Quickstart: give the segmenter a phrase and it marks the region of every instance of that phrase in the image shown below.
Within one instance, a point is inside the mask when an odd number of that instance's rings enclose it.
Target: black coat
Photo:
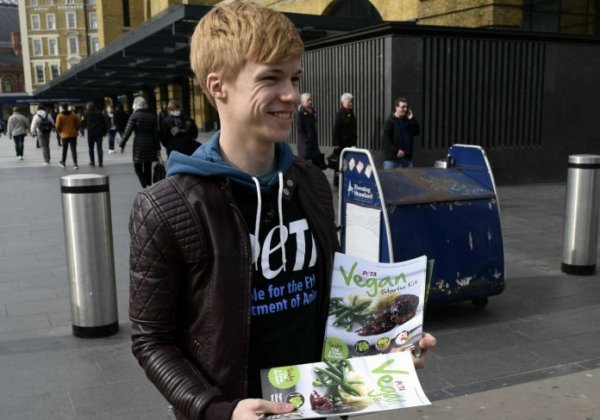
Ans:
[[[302,106],[300,106],[296,114],[296,128],[298,155],[299,156],[305,159],[313,159],[318,158],[321,152],[320,151],[318,143],[318,136],[316,126],[316,114],[314,111],[311,113]]]
[[[173,151],[177,151],[184,154],[189,155],[193,154],[196,149],[201,145],[196,139],[198,135],[198,129],[193,119],[183,113],[179,116],[168,115],[160,121],[160,140],[162,144],[167,150],[168,155]]]
[[[414,136],[420,135],[420,128],[418,123],[415,118],[410,119],[406,118],[398,118],[392,115],[385,121],[382,136],[382,142],[384,146],[384,160],[395,160],[399,149],[403,150],[405,154],[404,159],[408,160],[412,160],[414,145]]]
[[[357,120],[352,109],[349,114],[342,108],[340,108],[337,113],[334,120],[333,141],[334,146],[338,147],[341,149],[348,147],[357,146]]]
[[[94,107],[93,109],[86,110],[83,116],[82,123],[80,129],[87,129],[87,133],[89,137],[102,137],[106,135],[107,131],[106,121],[103,113]]]
[[[140,109],[133,113],[128,122],[121,142],[120,147],[124,147],[132,133],[135,132],[133,144],[133,161],[136,163],[157,161],[157,154],[160,149],[160,144],[157,129],[157,119],[154,113],[146,109]]]

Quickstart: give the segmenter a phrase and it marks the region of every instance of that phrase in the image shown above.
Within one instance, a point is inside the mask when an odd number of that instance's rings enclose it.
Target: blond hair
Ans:
[[[233,81],[247,62],[262,64],[274,64],[301,58],[304,51],[303,43],[293,23],[281,13],[255,4],[237,1],[230,4],[215,7],[200,20],[191,39],[190,54],[191,67],[201,87],[209,100],[214,106],[214,100],[208,91],[206,83],[207,76],[212,72],[219,72],[224,81]]]

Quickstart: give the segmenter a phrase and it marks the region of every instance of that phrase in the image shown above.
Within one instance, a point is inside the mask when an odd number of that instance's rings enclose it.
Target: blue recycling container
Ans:
[[[340,157],[340,175],[338,223],[341,227],[340,238],[343,250],[348,254],[381,262],[402,261],[425,255],[433,262],[429,288],[429,303],[471,300],[478,306],[486,306],[489,296],[501,293],[504,288],[504,258],[499,206],[493,177],[485,152],[479,146],[455,145],[448,150],[446,162],[431,168],[402,168],[378,171],[368,150],[349,148],[343,150]]]

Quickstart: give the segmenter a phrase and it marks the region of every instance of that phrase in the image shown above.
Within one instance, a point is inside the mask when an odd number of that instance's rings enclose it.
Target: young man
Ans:
[[[294,113],[299,101],[298,83],[303,45],[292,23],[280,13],[250,3],[234,3],[212,9],[199,23],[191,41],[191,65],[204,91],[219,111],[222,129],[191,156],[172,151],[166,179],[137,194],[131,216],[131,279],[130,318],[132,322],[132,350],[149,378],[173,406],[177,418],[240,420],[260,418],[268,413],[281,414],[293,411],[292,405],[261,400],[259,369],[268,367],[318,361],[321,355],[334,250],[338,248],[331,191],[324,175],[316,166],[294,156],[285,141],[290,132]],[[307,276],[317,278],[311,298],[292,308],[288,285]],[[420,343],[426,348],[436,344],[430,335]]]
[[[384,156],[383,169],[404,168],[413,166],[412,159],[414,144],[414,137],[420,134],[420,127],[412,111],[408,106],[408,102],[406,98],[400,97],[395,99],[394,104],[394,111],[385,122],[382,135],[382,142],[384,145]]]
[[[70,146],[74,166],[73,167],[74,170],[78,170],[77,157],[77,136],[81,121],[79,117],[75,113],[71,111],[68,103],[62,103],[60,106],[60,111],[55,120],[55,127],[57,132],[61,139],[62,145],[62,159],[58,165],[65,169],[67,154]]]
[[[102,146],[103,138],[107,133],[107,125],[105,116],[101,111],[97,109],[93,101],[86,104],[86,110],[83,115],[81,129],[87,129],[89,159],[89,166],[95,167],[95,154],[94,149],[97,149],[98,163],[98,167],[103,167],[103,150]]]

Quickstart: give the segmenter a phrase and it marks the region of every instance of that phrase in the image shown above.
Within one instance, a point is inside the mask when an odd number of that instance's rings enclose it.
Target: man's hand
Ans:
[[[273,402],[261,399],[244,399],[237,404],[232,415],[231,420],[256,420],[262,418],[267,414],[285,414],[293,411],[294,407],[290,404]]]
[[[420,349],[420,353],[416,357],[413,352],[413,361],[416,368],[421,368],[425,367],[425,358],[427,350],[436,346],[437,345],[437,341],[435,337],[428,333],[424,333],[418,344]]]
[[[418,352],[413,351],[413,362],[416,368],[424,368],[426,360],[426,354],[427,350],[436,346],[437,342],[436,338],[430,334],[424,332],[421,338],[418,343]],[[392,349],[391,352],[399,352],[406,351],[411,349],[411,346],[403,349],[398,348],[396,349]]]
[[[414,115],[411,109],[409,109],[407,113],[407,117],[409,120],[413,119]]]
[[[396,155],[399,158],[403,158],[405,156],[405,152],[401,149],[399,149]]]

